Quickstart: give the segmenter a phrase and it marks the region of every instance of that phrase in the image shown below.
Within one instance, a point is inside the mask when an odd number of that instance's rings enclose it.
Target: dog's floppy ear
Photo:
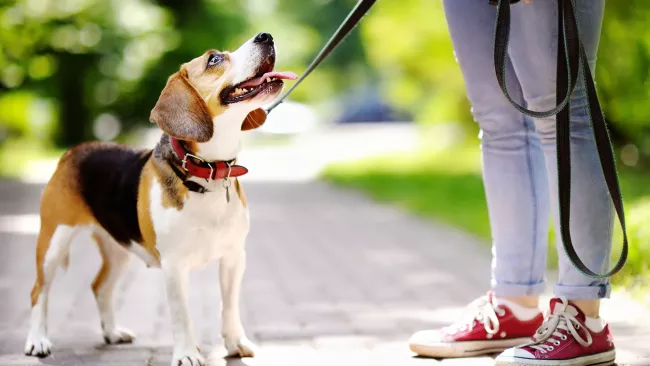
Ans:
[[[241,130],[244,131],[255,129],[261,127],[265,123],[267,116],[266,112],[260,108],[259,108],[250,112],[244,120],[242,124]]]
[[[206,104],[195,89],[190,84],[185,70],[182,70],[169,77],[168,81],[150,115],[150,120],[155,123],[165,132],[171,136],[180,140],[203,142],[209,141],[213,134],[213,125],[211,117]]]

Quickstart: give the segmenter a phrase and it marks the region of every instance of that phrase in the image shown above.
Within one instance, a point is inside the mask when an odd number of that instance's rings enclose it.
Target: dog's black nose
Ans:
[[[263,33],[259,33],[254,39],[254,42],[257,43],[262,43],[273,44],[273,37],[270,35],[272,34],[261,32]]]

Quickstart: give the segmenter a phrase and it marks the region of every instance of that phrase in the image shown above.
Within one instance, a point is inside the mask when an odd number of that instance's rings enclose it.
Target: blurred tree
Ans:
[[[147,123],[150,110],[155,103],[169,75],[178,70],[179,66],[210,48],[233,49],[259,31],[274,33],[279,50],[278,67],[292,69],[298,72],[310,61],[354,5],[353,0],[306,2],[295,0],[250,0],[239,2],[215,0],[13,0],[0,5],[0,83],[3,93],[0,97],[0,105],[10,106],[13,112],[0,115],[0,142],[3,128],[5,132],[16,136],[31,135],[46,122],[56,145],[67,146],[96,137],[110,139],[136,125]],[[334,95],[337,91],[365,81],[370,69],[365,67],[361,39],[356,31],[291,98],[318,101]],[[42,131],[40,137],[48,138],[48,134]]]
[[[444,121],[471,122],[470,108],[464,93],[464,84],[453,54],[441,2],[424,0],[379,1],[362,24],[363,42],[369,56],[370,66],[378,70],[384,83],[383,90],[394,103],[412,110],[419,122]],[[646,0],[607,1],[596,76],[602,105],[611,126],[619,147],[629,144],[627,151],[632,158],[623,161],[632,165],[650,160],[650,93],[650,2]]]
[[[280,59],[278,63],[284,68],[289,68],[300,74],[313,59],[337,29],[356,4],[357,0],[323,0],[313,1],[291,0],[247,0],[248,8],[246,12],[251,28],[257,31],[267,30],[276,36]],[[359,29],[355,29],[346,38],[295,91],[291,96],[291,99],[315,104],[340,98],[341,92],[357,86],[361,87],[375,79],[378,75],[373,67],[369,65],[366,55],[366,48]],[[332,113],[332,104],[328,104],[327,113]]]
[[[612,132],[619,145],[629,144],[631,151],[639,158],[623,159],[626,164],[633,165],[640,164],[647,169],[650,162],[650,96],[650,3],[646,0],[630,0],[617,2],[607,2],[596,75],[600,97],[606,117],[611,124]]]
[[[233,40],[245,34],[250,38],[242,6],[240,2],[190,0],[158,0],[155,2],[169,14],[173,14],[173,20],[170,25],[176,29],[172,39],[164,39],[167,44],[166,51],[146,71],[136,85],[124,91],[122,96],[115,102],[114,111],[123,119],[123,123],[127,128],[144,123],[148,123],[150,110],[155,104],[169,76],[178,70],[182,64],[200,55],[208,49],[227,49]]]
[[[181,64],[211,48],[234,49],[259,31],[273,33],[279,52],[278,67],[301,73],[355,5],[356,0],[247,0],[241,1],[205,0],[5,0],[0,5],[0,141],[14,135],[46,140],[53,136],[56,144],[66,146],[93,138],[112,139],[138,125],[147,125],[149,114],[167,79]],[[400,109],[410,110],[419,122],[460,121],[475,130],[460,71],[455,61],[440,1],[424,0],[378,1],[360,25],[295,92],[290,98],[314,104],[345,97],[350,89],[362,90],[378,86],[384,97]],[[650,2],[642,0],[607,3],[597,78],[604,109],[621,144],[631,144],[627,151],[647,158],[650,154],[650,109],[646,101],[650,96],[650,20]],[[627,159],[633,166],[640,159]],[[327,113],[332,115],[331,104],[327,104]]]
[[[419,122],[443,121],[444,122],[471,121],[467,99],[464,94],[464,85],[460,71],[454,57],[441,2],[425,0],[378,1],[362,25],[363,38],[371,63],[381,74],[384,84],[383,88],[388,98],[401,107],[411,110]]]
[[[146,69],[174,44],[165,41],[175,35],[169,24],[169,14],[160,7],[145,1],[133,0],[112,0],[108,1],[88,0],[19,0],[4,4],[0,10],[1,27],[0,42],[3,46],[0,56],[0,67],[4,86],[12,89],[19,88],[32,92],[35,98],[56,99],[59,112],[54,135],[55,144],[67,146],[92,138],[93,119],[116,100],[122,91],[133,87]]]

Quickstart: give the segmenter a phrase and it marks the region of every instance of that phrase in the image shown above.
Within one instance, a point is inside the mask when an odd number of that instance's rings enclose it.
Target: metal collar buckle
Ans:
[[[207,165],[210,169],[210,179],[212,179],[214,171],[214,169],[211,163],[207,162],[203,159],[198,156],[189,153],[185,153],[185,156],[183,157],[182,164],[182,168],[186,171],[188,171],[186,165],[188,157],[191,157],[196,159]],[[208,181],[207,177],[205,181]]]

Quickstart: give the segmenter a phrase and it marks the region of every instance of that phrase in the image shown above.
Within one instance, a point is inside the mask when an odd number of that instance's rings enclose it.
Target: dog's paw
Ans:
[[[135,336],[132,332],[127,329],[117,326],[115,328],[109,331],[104,331],[104,340],[106,344],[117,344],[132,343],[135,338]]]
[[[174,352],[173,360],[172,361],[171,366],[206,366],[206,361],[200,354],[197,349],[194,350],[189,350],[184,352],[182,351]]]
[[[245,336],[231,339],[227,337],[224,338],[224,345],[226,349],[227,357],[254,357],[256,346]]]
[[[32,335],[30,334],[27,339],[24,351],[26,356],[34,356],[42,358],[50,355],[52,346],[50,341],[43,335]]]

